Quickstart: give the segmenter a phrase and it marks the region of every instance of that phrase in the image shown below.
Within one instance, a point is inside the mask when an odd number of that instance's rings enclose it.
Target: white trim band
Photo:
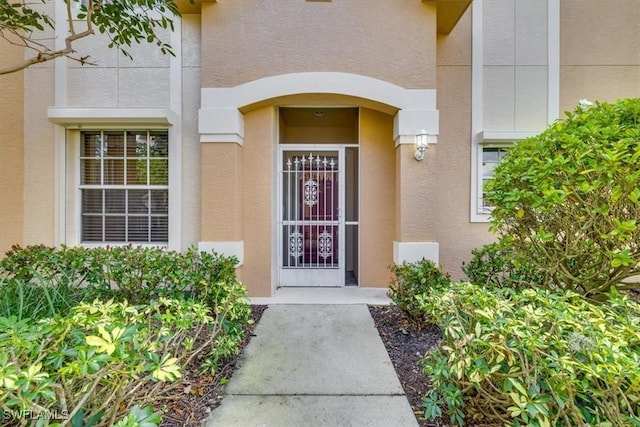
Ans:
[[[235,256],[238,260],[237,268],[243,264],[244,246],[243,241],[222,241],[214,242],[208,241],[210,242],[198,242],[198,252],[207,252],[214,251],[217,253],[227,256]]]
[[[399,264],[403,262],[407,262],[409,263],[418,261],[424,258],[425,259],[430,260],[437,264],[439,263],[439,242],[405,242],[393,241],[393,257],[394,263]]]
[[[49,121],[69,127],[75,126],[80,127],[83,125],[99,125],[112,124],[120,126],[128,124],[143,125],[163,125],[167,126],[177,123],[179,116],[170,109],[166,108],[86,108],[50,107],[47,112]]]
[[[414,143],[416,135],[422,128],[429,132],[431,144],[436,142],[439,131],[439,114],[436,108],[436,89],[407,89],[385,81],[357,74],[334,72],[305,72],[280,75],[263,78],[229,88],[202,88],[198,127],[201,142],[234,142],[241,145],[244,137],[244,124],[241,109],[266,100],[297,94],[336,94],[374,101],[377,105],[390,107],[391,111],[397,110],[394,120],[394,140],[396,144]]]

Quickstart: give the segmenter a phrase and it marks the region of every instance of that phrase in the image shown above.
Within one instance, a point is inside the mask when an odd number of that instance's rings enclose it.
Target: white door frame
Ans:
[[[345,186],[346,177],[345,170],[345,146],[333,144],[279,144],[277,152],[277,222],[276,227],[277,239],[277,274],[278,286],[330,287],[343,287],[345,283]],[[285,166],[282,162],[286,151],[294,151],[313,154],[315,156],[324,152],[338,153],[338,219],[337,223],[338,231],[338,267],[324,268],[302,267],[284,267],[284,251],[285,245],[284,238],[283,179]]]

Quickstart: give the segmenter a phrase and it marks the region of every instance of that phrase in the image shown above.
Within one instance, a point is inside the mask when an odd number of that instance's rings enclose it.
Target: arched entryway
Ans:
[[[199,247],[238,255],[241,263],[238,273],[253,295],[270,295],[280,285],[342,286],[356,282],[364,286],[386,286],[388,282],[388,265],[396,259],[398,245],[403,245],[402,229],[395,226],[404,216],[402,198],[409,194],[402,190],[404,172],[411,174],[412,164],[398,169],[398,155],[404,145],[413,145],[415,132],[422,128],[437,136],[438,117],[433,90],[405,89],[389,83],[367,77],[343,73],[300,73],[265,78],[233,88],[207,88],[202,90],[202,107],[199,113],[200,138],[202,143],[202,240]],[[326,117],[324,128],[316,123]],[[309,119],[300,118],[309,113]]]

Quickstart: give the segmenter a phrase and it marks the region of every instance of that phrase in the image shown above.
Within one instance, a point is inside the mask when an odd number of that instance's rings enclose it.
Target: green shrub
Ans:
[[[246,290],[238,281],[234,270],[238,259],[213,253],[199,252],[193,246],[185,253],[172,252],[161,248],[124,246],[100,248],[64,247],[58,249],[41,246],[31,246],[26,248],[14,247],[0,263],[0,300],[4,303],[0,309],[0,315],[7,317],[14,315],[20,319],[28,317],[39,318],[66,312],[80,300],[107,299],[125,300],[132,304],[143,304],[162,297],[203,301],[215,310],[225,312],[225,330],[234,342],[237,336],[242,334],[243,326],[249,320],[250,310],[246,297]]]
[[[448,274],[443,273],[443,271],[430,260],[423,259],[413,263],[393,264],[390,268],[393,275],[389,288],[388,294],[391,299],[411,322],[418,324],[425,324],[425,314],[414,296],[433,291],[435,289],[446,287],[450,285],[450,279]]]
[[[0,259],[0,316],[6,317],[15,316],[20,320],[26,318],[38,319],[68,312],[70,308],[80,302],[85,296],[85,289],[81,284],[83,277],[83,273],[74,268],[74,258],[48,247],[42,246],[35,246],[24,248],[14,246],[12,250],[7,253],[7,257]]]
[[[427,354],[423,362],[425,371],[434,386],[425,399],[426,417],[431,418],[441,415],[443,410],[453,423],[476,422],[493,425],[528,426],[560,426],[581,425],[618,426],[640,425],[640,306],[612,289],[608,297],[608,306],[592,304],[579,295],[571,292],[554,292],[542,289],[517,290],[506,288],[488,290],[484,287],[466,283],[458,283],[449,288],[419,296],[423,309],[442,330],[443,340],[439,347]]]
[[[214,253],[200,252],[194,247],[190,247],[185,254],[154,247],[120,246],[90,249],[87,261],[90,268],[84,280],[90,288],[91,295],[102,298],[126,299],[131,302],[144,303],[159,297],[184,298],[194,298],[209,302],[212,306],[218,303],[220,296],[216,287],[217,283],[238,284],[235,269],[238,259]],[[69,249],[62,247],[62,252]]]
[[[148,305],[134,306],[125,303],[103,302],[83,303],[72,309],[70,314],[36,322],[30,319],[0,318],[0,409],[7,415],[28,413],[33,420],[21,419],[29,425],[36,425],[38,419],[57,413],[61,418],[77,420],[75,425],[86,425],[94,421],[96,426],[110,426],[125,416],[124,425],[144,418],[149,422],[158,417],[149,410],[134,409],[136,405],[149,405],[173,393],[171,384],[181,377],[184,368],[198,364],[202,357],[220,357],[218,342],[223,333],[222,315],[216,313],[207,306],[194,302],[159,298]]]
[[[495,287],[526,288],[534,286],[541,287],[548,286],[548,278],[546,272],[540,270],[530,263],[517,259],[512,248],[502,242],[488,244],[478,249],[472,249],[472,259],[463,265],[462,269],[471,283],[487,287]]]
[[[554,287],[572,291],[598,299],[604,298],[611,286],[626,290],[638,285],[622,282],[627,278],[640,274],[640,167],[640,98],[620,100],[614,104],[598,103],[592,107],[580,106],[563,121],[558,121],[538,136],[521,141],[509,150],[509,154],[497,167],[493,178],[486,187],[488,201],[495,206],[492,215],[493,226],[515,249],[519,258],[547,272]]]
[[[41,246],[16,247],[0,260],[0,299],[3,303],[0,319],[0,416],[31,426],[55,414],[70,421],[73,426],[111,425],[119,418],[122,426],[153,425],[158,416],[150,407],[134,406],[151,404],[171,393],[172,387],[165,384],[179,379],[183,368],[215,371],[221,359],[237,353],[251,313],[245,290],[235,275],[236,258],[209,253],[198,253],[193,247],[183,254],[156,248],[112,247],[102,248],[63,247],[58,250]]]

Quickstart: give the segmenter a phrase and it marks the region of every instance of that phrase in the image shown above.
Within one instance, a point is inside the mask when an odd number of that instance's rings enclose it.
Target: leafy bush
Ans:
[[[425,323],[425,314],[414,296],[430,292],[435,289],[446,287],[450,285],[450,279],[448,274],[443,273],[443,271],[430,260],[423,259],[413,263],[393,264],[390,268],[393,275],[389,289],[388,294],[391,299],[411,322],[418,324]]]
[[[0,339],[0,417],[13,414],[12,419],[26,421],[20,414],[41,415],[59,414],[71,420],[73,426],[112,425],[115,419],[129,413],[118,425],[152,425],[158,416],[147,407],[134,410],[134,403],[144,404],[161,399],[172,388],[160,383],[178,380],[184,367],[215,371],[221,359],[236,354],[251,313],[245,290],[235,275],[236,259],[211,253],[199,253],[193,248],[182,254],[155,248],[52,248],[35,246],[24,248],[16,247],[0,261]]]
[[[224,329],[219,316],[206,306],[195,302],[159,298],[148,305],[134,306],[125,303],[103,302],[83,303],[72,309],[68,316],[61,316],[36,322],[30,319],[0,318],[0,408],[5,415],[30,413],[31,425],[36,425],[38,418],[56,414],[66,419],[74,420],[74,425],[110,426],[124,417],[122,425],[134,425],[143,421],[149,423],[157,418],[150,409],[140,409],[134,405],[148,405],[173,393],[171,384],[181,377],[184,368],[198,363],[203,356],[219,357],[217,343]]]
[[[526,288],[534,286],[545,287],[548,280],[546,272],[540,270],[530,263],[517,259],[512,249],[503,242],[486,244],[481,248],[472,250],[472,259],[461,267],[471,283],[487,287],[497,287]]]
[[[42,246],[34,246],[27,248],[14,247],[5,258],[0,259],[0,315],[4,317],[15,316],[20,320],[24,318],[36,318],[51,317],[68,311],[85,297],[85,290],[80,284],[83,276],[75,271],[71,262],[71,257],[61,256],[61,252]]]
[[[426,417],[431,418],[441,415],[443,409],[453,423],[462,424],[466,421],[515,426],[558,426],[581,425],[618,426],[640,425],[640,306],[612,289],[608,297],[608,306],[592,304],[579,295],[571,292],[556,292],[540,289],[517,290],[505,288],[488,290],[483,287],[467,283],[458,283],[449,288],[417,296],[424,310],[443,331],[443,343],[427,354],[422,363],[434,386],[425,399]]]
[[[640,98],[621,100],[614,104],[598,103],[592,107],[580,106],[563,121],[558,121],[538,136],[521,141],[511,149],[503,162],[496,168],[494,178],[486,186],[488,200],[493,206],[493,227],[516,249],[518,256],[548,273],[554,286],[596,298],[603,298],[611,286],[626,290],[637,285],[622,282],[627,278],[640,274],[640,169]]]

